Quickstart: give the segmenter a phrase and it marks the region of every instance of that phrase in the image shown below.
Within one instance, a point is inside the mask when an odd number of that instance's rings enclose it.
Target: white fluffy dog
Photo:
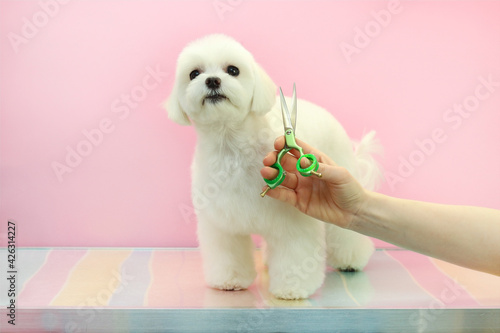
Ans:
[[[198,235],[203,261],[205,280],[211,287],[224,290],[238,290],[247,288],[256,276],[253,258],[254,245],[250,234],[261,234],[266,242],[266,261],[268,266],[270,290],[277,298],[296,299],[307,298],[321,286],[325,275],[325,262],[341,270],[361,270],[367,263],[373,251],[373,245],[370,239],[357,233],[320,222],[277,200],[262,198],[259,194],[265,184],[260,174],[263,157],[273,149],[274,139],[283,134],[281,111],[275,85],[246,49],[232,38],[218,34],[204,37],[189,44],[179,55],[175,83],[166,105],[170,119],[182,125],[194,124],[198,135],[196,150],[192,166],[192,187],[193,203],[198,217]],[[371,155],[378,147],[371,132],[362,139],[354,150],[352,142],[341,125],[325,110],[299,98],[296,136],[326,153],[338,164],[345,167],[367,188],[372,188],[378,180],[379,170]],[[285,90],[292,87],[292,82],[284,86]],[[297,91],[300,97],[300,83]]]

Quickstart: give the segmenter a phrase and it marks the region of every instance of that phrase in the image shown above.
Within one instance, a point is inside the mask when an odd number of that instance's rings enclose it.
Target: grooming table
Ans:
[[[100,248],[17,248],[16,253],[16,269],[15,326],[8,324],[10,298],[7,292],[9,282],[3,273],[0,300],[0,332],[259,332],[500,332],[500,277],[473,271],[408,251],[396,249],[378,249],[363,272],[351,273],[328,270],[324,285],[310,299],[298,301],[286,301],[275,299],[268,291],[268,275],[262,262],[260,251],[256,251],[257,278],[247,291],[221,291],[208,288],[203,281],[200,252],[196,249]],[[7,258],[7,250],[1,249],[1,257]],[[7,263],[4,259],[3,272],[7,271]]]

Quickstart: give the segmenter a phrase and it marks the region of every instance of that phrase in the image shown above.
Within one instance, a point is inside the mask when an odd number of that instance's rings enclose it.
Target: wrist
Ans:
[[[364,190],[358,208],[346,229],[348,229],[357,232],[362,232],[362,230],[366,229],[366,225],[370,222],[371,218],[374,214],[375,209],[377,204],[377,198],[378,194],[372,191]]]
[[[394,244],[398,246],[403,243],[407,232],[407,227],[403,227],[400,222],[405,219],[397,212],[404,203],[398,200],[388,196],[374,192],[369,191],[365,191],[365,196],[357,212],[348,227],[350,230]]]

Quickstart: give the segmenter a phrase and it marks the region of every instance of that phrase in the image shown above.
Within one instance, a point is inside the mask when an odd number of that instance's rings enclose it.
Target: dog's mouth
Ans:
[[[210,103],[215,104],[222,101],[227,99],[228,98],[224,95],[216,92],[211,92],[204,98],[202,104],[205,104],[206,100],[207,101]]]

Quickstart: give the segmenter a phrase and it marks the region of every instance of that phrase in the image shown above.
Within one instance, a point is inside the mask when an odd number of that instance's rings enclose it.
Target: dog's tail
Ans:
[[[371,131],[364,136],[359,142],[353,140],[355,154],[357,162],[358,176],[358,180],[364,188],[371,190],[375,190],[380,184],[383,179],[382,169],[380,165],[373,156],[376,155],[381,155],[383,151],[381,144],[375,136],[375,131]]]

